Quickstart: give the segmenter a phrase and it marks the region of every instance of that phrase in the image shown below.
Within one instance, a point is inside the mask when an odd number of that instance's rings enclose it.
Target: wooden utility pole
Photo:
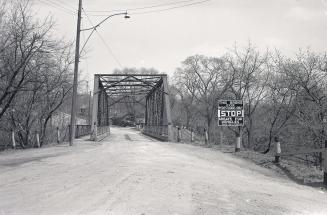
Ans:
[[[81,20],[82,4],[82,0],[79,0],[78,12],[77,27],[76,45],[75,54],[75,55],[74,76],[72,102],[71,113],[70,132],[69,141],[69,145],[72,146],[75,137],[76,117],[76,113],[77,95],[78,75],[78,70],[80,53],[80,42],[81,24]]]

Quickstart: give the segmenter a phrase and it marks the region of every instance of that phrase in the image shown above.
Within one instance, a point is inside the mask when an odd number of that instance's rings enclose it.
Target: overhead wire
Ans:
[[[87,76],[87,82],[91,83],[93,80],[93,79],[89,77],[89,66],[88,61],[86,56],[85,60],[85,64]],[[85,32],[82,32],[82,36],[85,43],[86,45],[86,41]],[[81,24],[83,28],[83,21]],[[79,53],[81,54],[83,50]],[[90,88],[88,89],[91,89],[91,87],[89,86]]]
[[[62,4],[63,4],[67,7],[73,10],[74,11],[78,10],[74,7],[76,6],[74,6],[70,4],[69,4],[63,0],[56,0],[58,1]]]
[[[59,6],[56,4],[54,4],[50,2],[47,0],[37,0],[40,2],[49,6],[57,9],[67,14],[71,15],[75,15],[77,14],[73,11],[65,8],[61,6]]]
[[[130,15],[138,15],[143,14],[156,13],[172,10],[176,9],[181,8],[187,7],[200,4],[204,4],[203,3],[211,1],[212,0],[203,0],[201,1],[194,2],[192,3],[186,4],[179,6],[172,7],[163,9],[153,10],[141,12],[130,13]]]
[[[127,11],[141,10],[154,8],[158,7],[162,7],[166,6],[179,4],[189,2],[193,2],[197,0],[182,0],[184,1],[171,2],[169,3],[159,4],[148,6],[132,8],[128,8],[123,10],[91,10],[86,12],[97,13],[104,13],[111,12],[124,11],[129,10]]]
[[[121,11],[134,11],[147,9],[163,7],[169,6],[172,5],[179,5],[177,6],[175,6],[161,9],[157,9],[145,11],[129,13],[131,15],[135,15],[162,12],[176,9],[180,8],[187,7],[200,4],[211,1],[212,0],[202,0],[198,1],[192,0],[184,0],[186,1],[173,2],[165,4],[161,4],[145,7],[133,8],[122,10],[101,11],[93,11],[96,12],[101,13],[105,13]],[[109,16],[106,14],[91,14],[90,16],[100,17],[103,16]],[[183,4],[181,3],[186,3],[188,4]],[[186,2],[191,2],[189,3]],[[182,4],[180,5],[177,4]]]
[[[112,49],[109,45],[104,39],[101,35],[100,32],[97,31],[97,28],[94,28],[92,31],[92,35],[95,31],[102,42],[105,46],[107,50],[111,55],[116,62],[122,70],[123,68],[123,66],[122,65],[114,53]],[[94,25],[92,21],[88,15],[85,11],[83,7],[82,9],[86,17],[91,25]],[[89,36],[88,41],[90,37],[91,36]]]
[[[57,6],[65,9],[72,12],[73,13],[75,13],[78,12],[74,9],[76,8],[72,8],[72,10],[69,5],[69,7],[65,6],[64,6],[53,0],[44,0],[47,1],[55,5],[57,5]]]

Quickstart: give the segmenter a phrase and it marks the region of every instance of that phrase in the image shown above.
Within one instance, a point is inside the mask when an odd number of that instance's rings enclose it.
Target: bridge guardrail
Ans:
[[[157,138],[161,140],[166,141],[168,140],[168,126],[166,125],[145,125],[143,129],[143,133],[149,136],[151,136],[155,138]]]

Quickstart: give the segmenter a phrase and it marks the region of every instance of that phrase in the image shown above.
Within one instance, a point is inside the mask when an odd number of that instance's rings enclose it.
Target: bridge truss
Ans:
[[[143,130],[144,134],[166,141],[173,141],[173,136],[170,103],[167,79],[167,75],[163,74],[96,74],[94,78],[94,91],[92,117],[92,129],[91,139],[96,140],[99,135],[110,132],[110,110],[115,104],[122,103],[136,103],[143,104],[145,107],[145,124]],[[145,100],[145,105],[140,101]]]

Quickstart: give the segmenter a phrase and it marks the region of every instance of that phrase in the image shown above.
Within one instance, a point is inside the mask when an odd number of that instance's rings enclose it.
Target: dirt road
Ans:
[[[85,141],[79,141],[72,147],[64,146],[0,154],[0,215],[17,214],[39,215],[66,214],[155,215],[170,215],[253,214],[327,214],[327,194],[321,190],[295,184],[290,181],[276,177],[273,172],[256,166],[246,161],[210,149],[182,144],[158,142],[142,135],[132,129],[126,128],[113,128],[111,136],[104,141],[97,143]]]

